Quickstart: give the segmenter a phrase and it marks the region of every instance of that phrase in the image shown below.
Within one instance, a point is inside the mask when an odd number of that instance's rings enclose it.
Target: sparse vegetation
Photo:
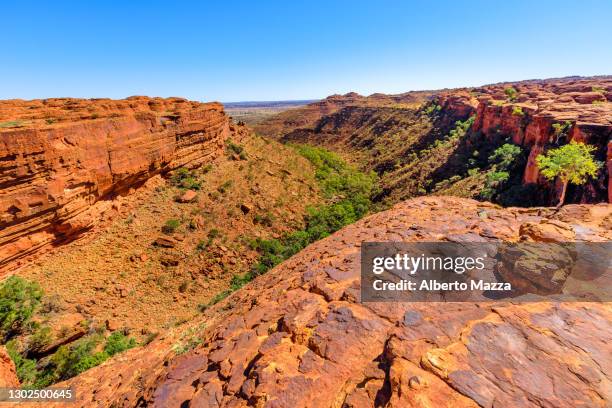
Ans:
[[[166,234],[171,234],[177,231],[181,224],[180,220],[176,219],[170,219],[166,221],[166,222],[162,227],[162,232]]]
[[[233,158],[235,154],[240,160],[247,160],[248,158],[245,151],[244,146],[236,144],[230,140],[228,140],[226,144],[228,154]]]
[[[325,237],[347,225],[353,223],[367,214],[372,205],[371,197],[377,190],[377,176],[373,173],[367,174],[359,171],[348,165],[337,155],[324,149],[305,145],[294,147],[316,167],[315,175],[326,198],[330,200],[330,204],[309,208],[305,220],[306,228],[287,235],[279,240],[275,239],[267,240],[258,239],[251,242],[251,246],[261,253],[260,259],[251,272],[252,277],[263,273],[299,251],[309,244]]]
[[[308,159],[315,167],[315,176],[325,197],[330,203],[308,208],[305,218],[305,228],[286,235],[279,239],[263,239],[259,238],[249,241],[250,246],[261,254],[259,260],[249,273],[234,275],[230,283],[230,288],[219,293],[207,303],[199,305],[198,310],[202,311],[224,299],[234,291],[239,289],[257,276],[264,273],[270,269],[298,252],[309,244],[325,237],[347,225],[353,223],[368,213],[372,206],[371,198],[377,191],[377,183],[378,179],[375,173],[364,173],[345,163],[338,155],[322,148],[303,145],[293,146],[300,154]],[[255,221],[263,223],[267,221],[265,215]]]
[[[225,194],[232,186],[233,185],[233,181],[231,180],[227,180],[217,188],[217,191],[222,194]]]
[[[518,106],[513,106],[512,115],[518,116],[522,116],[521,117],[525,115],[524,110],[523,112],[522,107]]]
[[[566,121],[562,123],[556,123],[552,124],[553,134],[554,132],[555,138],[555,143],[558,143],[561,138],[566,137],[572,125],[572,121]]]
[[[558,205],[559,208],[564,202],[568,184],[571,183],[577,185],[583,184],[590,178],[595,178],[602,163],[595,160],[592,154],[597,149],[593,146],[579,142],[571,141],[570,143],[561,147],[550,150],[544,154],[540,154],[536,159],[537,165],[541,173],[546,179],[551,180],[559,178],[562,183],[562,189]]]
[[[504,89],[504,92],[507,97],[509,101],[514,101],[516,100],[518,95],[518,91],[514,88],[512,87],[508,87]]]
[[[603,94],[605,93],[605,89],[602,87],[596,86],[592,86],[592,92],[594,92]]]
[[[43,295],[43,291],[38,283],[28,281],[18,276],[11,276],[3,282],[0,288],[0,335],[6,341],[18,334],[23,332],[41,301]]]
[[[0,288],[0,325],[7,352],[15,364],[18,377],[24,386],[41,388],[48,386],[56,382],[70,378],[104,361],[113,355],[133,347],[137,344],[134,338],[129,338],[120,332],[113,332],[106,340],[102,351],[96,352],[98,345],[104,340],[101,334],[95,333],[86,336],[70,345],[61,346],[56,352],[47,358],[41,359],[27,358],[28,354],[32,351],[41,349],[50,344],[53,338],[52,331],[50,327],[33,323],[31,319],[39,306],[44,292],[37,283],[33,283],[16,276],[12,276],[3,282]],[[31,333],[26,344],[17,335]]]
[[[181,189],[188,190],[186,189],[197,190],[201,190],[201,182],[198,178],[196,171],[191,171],[188,169],[183,167],[176,170],[172,175],[171,180],[171,184]]]
[[[14,121],[10,121],[0,122],[0,128],[17,128],[24,127],[26,124],[26,122],[19,120],[12,120]]]

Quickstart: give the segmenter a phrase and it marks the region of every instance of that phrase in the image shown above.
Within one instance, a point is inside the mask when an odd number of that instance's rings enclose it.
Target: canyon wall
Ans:
[[[528,159],[523,175],[523,183],[535,183],[560,190],[560,185],[553,186],[540,176],[536,163],[536,157],[547,150],[567,143],[572,140],[596,146],[595,158],[605,164],[597,179],[591,180],[581,187],[570,187],[569,202],[612,202],[612,180],[609,176],[612,165],[610,148],[612,140],[612,80],[607,77],[595,79],[528,81],[517,83],[506,83],[444,94],[438,100],[442,107],[442,112],[460,113],[465,116],[475,114],[475,121],[472,130],[481,133],[483,137],[492,142],[508,136],[514,144],[522,146],[528,150]],[[504,91],[510,87],[516,90],[516,96],[510,100]],[[566,125],[563,131],[555,131],[553,125]]]
[[[0,101],[0,270],[19,265],[16,261],[50,244],[61,242],[91,227],[105,210],[112,206],[112,199],[137,187],[154,175],[180,167],[195,167],[211,160],[223,149],[224,142],[231,132],[231,126],[221,104],[192,102],[179,98],[162,99],[158,98],[134,97],[124,100],[100,100],[54,99],[30,101]]]
[[[342,153],[365,169],[376,171],[381,177],[385,193],[393,202],[425,193],[431,193],[436,183],[458,176],[464,178],[467,172],[466,163],[476,146],[465,146],[462,152],[441,152],[436,142],[444,142],[458,121],[463,121],[474,115],[475,121],[466,136],[487,153],[507,140],[523,147],[528,156],[525,166],[520,169],[523,185],[537,185],[542,193],[536,200],[538,204],[553,205],[558,201],[560,184],[555,185],[540,176],[535,161],[536,157],[548,149],[558,147],[572,140],[580,141],[596,147],[595,158],[605,164],[596,179],[590,180],[583,186],[569,186],[566,202],[583,203],[612,202],[612,181],[609,176],[612,166],[612,77],[602,77],[537,80],[489,85],[481,87],[387,95],[376,94],[366,97],[354,94],[336,95],[308,106],[288,111],[258,125],[258,132],[289,142],[319,144]],[[303,113],[309,118],[306,122],[291,120]],[[482,157],[480,166],[486,166],[486,157]],[[475,180],[473,186],[484,182]]]

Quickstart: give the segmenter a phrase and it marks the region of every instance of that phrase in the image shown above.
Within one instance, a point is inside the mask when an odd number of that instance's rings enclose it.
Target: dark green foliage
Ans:
[[[490,169],[486,175],[485,185],[480,193],[480,197],[486,200],[496,200],[503,191],[521,182],[517,168],[520,167],[523,150],[518,146],[510,143],[506,143],[499,147],[489,156],[488,160],[490,165]],[[513,183],[508,182],[512,179]]]
[[[243,146],[236,144],[231,141],[227,141],[227,150],[228,154],[232,155],[235,154],[242,160],[246,160],[247,156]]]
[[[49,326],[39,326],[29,338],[28,347],[31,350],[39,350],[50,344],[52,340],[51,329]]]
[[[28,281],[18,276],[11,276],[3,282],[0,288],[0,334],[5,341],[22,332],[36,309],[40,303],[43,293],[42,289],[37,283]]]
[[[506,143],[495,150],[491,156],[489,156],[489,162],[497,168],[505,170],[509,168],[515,161],[520,155],[522,151],[520,147],[516,145],[508,143]]]

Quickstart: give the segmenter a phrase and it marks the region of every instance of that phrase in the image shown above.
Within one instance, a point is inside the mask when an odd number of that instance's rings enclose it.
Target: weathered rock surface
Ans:
[[[133,97],[123,100],[108,100],[54,99],[27,101],[16,100],[0,101],[0,121],[5,125],[0,128],[0,270],[19,265],[15,261],[34,253],[47,245],[60,242],[91,227],[102,212],[111,209],[113,199],[140,185],[154,175],[183,166],[194,167],[210,160],[222,150],[223,144],[230,132],[229,120],[221,104],[193,102],[178,98],[158,98]]]
[[[611,240],[612,205],[567,205],[557,212],[549,208],[507,209],[476,201],[450,197],[426,197],[401,203],[388,211],[372,215],[311,246],[211,308],[178,338],[169,336],[140,349],[133,349],[61,385],[74,385],[79,406],[232,407],[242,406],[289,407],[498,407],[607,407],[612,403],[612,343],[612,306],[608,303],[359,303],[360,244],[364,241],[442,241],[465,242],[520,239],[521,226],[554,223],[564,224],[576,232],[576,240]],[[174,352],[189,343],[196,347],[178,356]],[[522,239],[539,240],[535,233]]]
[[[15,366],[12,360],[8,354],[6,348],[0,345],[0,387],[19,387],[20,384],[16,373]]]

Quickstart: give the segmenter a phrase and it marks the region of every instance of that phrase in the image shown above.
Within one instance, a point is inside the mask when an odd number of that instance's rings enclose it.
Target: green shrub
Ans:
[[[256,214],[253,219],[254,223],[263,225],[268,227],[272,227],[275,219],[274,215],[269,211],[263,214]]]
[[[181,189],[185,189],[198,190],[201,188],[201,183],[197,176],[196,171],[191,171],[184,167],[176,170],[172,175],[171,180],[171,184]]]
[[[17,376],[22,384],[32,384],[36,382],[38,373],[36,367],[36,360],[24,358],[18,349],[18,343],[16,340],[12,340],[5,344],[9,357],[11,358],[15,365]]]
[[[503,171],[492,171],[487,174],[485,181],[485,186],[481,192],[480,196],[487,200],[493,199],[496,192],[501,188],[502,184],[508,180],[510,176],[509,172]]]
[[[25,122],[20,120],[16,120],[12,121],[0,122],[0,128],[11,128],[16,127],[16,128],[25,126]]]
[[[441,106],[435,102],[432,102],[426,106],[424,112],[428,115],[430,115],[438,112],[441,110]]]
[[[235,153],[239,155],[243,153],[244,151],[244,147],[240,145],[234,143],[230,140],[228,140],[227,144],[227,148],[229,152]]]
[[[556,142],[558,142],[560,138],[567,135],[572,125],[572,121],[566,121],[562,123],[556,123],[552,124],[552,126],[553,132],[556,137]]]
[[[508,87],[504,89],[504,93],[505,93],[508,99],[508,100],[512,101],[516,100],[517,96],[518,96],[518,92],[515,88],[511,87]]]
[[[181,222],[177,219],[170,219],[166,221],[166,222],[162,227],[162,232],[163,232],[167,234],[171,234],[175,232],[180,226]]]
[[[38,350],[42,349],[51,343],[52,339],[51,328],[48,326],[39,326],[35,331],[29,339],[28,348],[31,350]]]
[[[233,185],[233,181],[231,180],[227,180],[221,185],[217,188],[217,191],[222,194],[226,193],[229,188]]]
[[[39,305],[43,296],[43,292],[39,284],[35,282],[31,282],[17,276],[11,276],[2,283],[0,287],[0,333],[5,341],[17,334],[21,333]]]
[[[105,345],[104,350],[110,357],[116,354],[127,350],[136,346],[136,341],[134,338],[128,337],[119,331],[114,331],[108,338]]]
[[[524,116],[525,114],[522,109],[522,107],[518,106],[513,106],[512,115],[519,116]]]
[[[499,169],[507,170],[517,159],[521,155],[522,151],[520,147],[516,145],[508,143],[506,143],[495,150],[492,155],[489,156],[489,163],[493,164]]]

